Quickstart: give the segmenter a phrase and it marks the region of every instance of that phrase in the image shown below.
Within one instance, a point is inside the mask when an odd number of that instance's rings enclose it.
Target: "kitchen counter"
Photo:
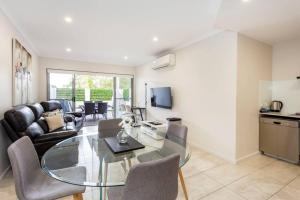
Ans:
[[[300,120],[300,115],[292,114],[285,113],[279,112],[269,112],[265,113],[260,113],[259,112],[260,116],[268,117],[272,117],[288,119]]]

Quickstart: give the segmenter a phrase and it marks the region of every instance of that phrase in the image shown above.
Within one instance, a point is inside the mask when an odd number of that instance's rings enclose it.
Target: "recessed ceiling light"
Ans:
[[[128,57],[126,56],[122,57],[125,59],[123,60],[128,60]]]
[[[153,39],[153,42],[158,42],[159,38],[158,40],[158,37],[153,37],[152,41]]]
[[[250,0],[241,0],[244,2],[250,2]]]
[[[154,64],[156,64],[156,61],[151,62]]]
[[[65,48],[66,52],[71,52],[73,50],[70,48],[66,48],[66,50]]]
[[[67,16],[64,18],[64,19],[66,23],[72,23],[73,19],[71,17]]]

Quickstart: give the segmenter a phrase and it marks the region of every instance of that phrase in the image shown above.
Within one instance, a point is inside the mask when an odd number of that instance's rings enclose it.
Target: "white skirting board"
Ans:
[[[242,157],[238,159],[237,159],[236,163],[238,163],[246,159],[256,155],[260,153],[259,151],[252,153]]]
[[[2,180],[11,168],[11,166],[8,166],[2,173],[0,176],[0,182]]]

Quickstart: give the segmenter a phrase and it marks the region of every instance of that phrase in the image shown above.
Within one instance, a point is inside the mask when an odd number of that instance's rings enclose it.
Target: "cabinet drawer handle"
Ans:
[[[281,124],[281,122],[277,122],[275,121],[272,123],[279,125]]]

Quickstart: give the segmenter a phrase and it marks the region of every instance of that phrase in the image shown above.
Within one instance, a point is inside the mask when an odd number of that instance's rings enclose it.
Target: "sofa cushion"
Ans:
[[[45,119],[48,125],[49,131],[50,132],[51,132],[60,128],[64,126],[64,121],[62,115],[52,115],[54,116],[45,117]]]
[[[45,112],[50,112],[58,109],[61,110],[62,108],[62,107],[59,101],[51,100],[52,101],[47,101],[41,102],[42,107],[43,107]]]
[[[28,136],[33,140],[37,137],[38,137],[44,134],[45,133],[44,130],[40,127],[38,123],[35,122],[33,123],[27,128],[25,132],[27,136]]]
[[[44,131],[46,133],[50,132],[49,131],[49,129],[46,121],[44,117],[41,117],[37,122]]]
[[[26,106],[20,106],[5,112],[4,117],[5,119],[16,132],[23,132],[35,121],[35,117],[34,114],[31,109]]]
[[[28,106],[32,111],[34,113],[35,117],[35,121],[39,120],[42,115],[44,112],[44,110],[42,106],[40,105],[42,104],[36,103],[35,104],[29,105]]]

